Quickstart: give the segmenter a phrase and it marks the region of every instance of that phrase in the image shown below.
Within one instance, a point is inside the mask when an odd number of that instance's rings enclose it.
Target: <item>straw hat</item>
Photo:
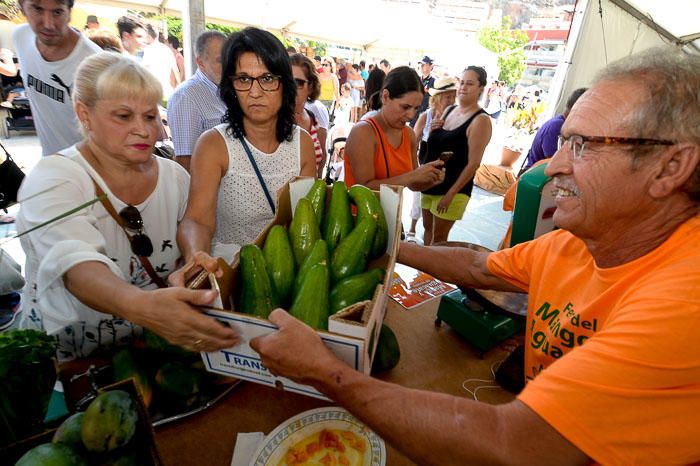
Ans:
[[[456,78],[452,77],[441,77],[443,78],[436,79],[433,85],[429,90],[429,95],[434,96],[444,92],[452,91],[456,91],[458,82]]]

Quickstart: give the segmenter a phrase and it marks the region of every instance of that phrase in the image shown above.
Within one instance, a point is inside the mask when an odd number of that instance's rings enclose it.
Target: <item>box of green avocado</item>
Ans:
[[[316,329],[324,343],[342,360],[355,369],[369,374],[383,320],[401,234],[401,186],[382,185],[379,191],[371,191],[361,185],[347,189],[343,182],[327,187],[323,181],[298,177],[291,180],[278,192],[278,207],[274,219],[251,245],[244,245],[228,268],[223,260],[219,260],[226,270],[220,280],[202,273],[191,286],[217,288],[221,299],[203,312],[236,327],[242,338],[237,346],[220,351],[201,354],[208,371],[267,385],[318,398],[326,398],[315,389],[272,374],[261,362],[258,354],[250,348],[249,341],[254,337],[271,333],[277,328],[266,319],[273,308],[281,307]]]

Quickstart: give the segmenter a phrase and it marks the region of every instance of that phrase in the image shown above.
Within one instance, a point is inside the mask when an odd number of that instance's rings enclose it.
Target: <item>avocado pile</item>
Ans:
[[[333,183],[329,200],[326,204],[326,183],[322,180],[316,180],[305,197],[299,200],[289,227],[275,225],[269,231],[262,249],[253,244],[243,246],[240,252],[240,302],[238,311],[266,319],[274,308],[281,307],[316,330],[328,330],[328,317],[353,304],[372,298],[377,285],[382,282],[386,271],[379,268],[367,269],[369,261],[382,256],[386,250],[389,234],[387,222],[379,200],[371,190],[361,185],[354,185],[349,191],[343,181]],[[374,373],[393,368],[399,362],[400,350],[395,336],[389,327],[382,325],[372,371]],[[353,204],[358,214],[353,218]]]
[[[269,232],[262,249],[253,244],[243,246],[240,252],[240,311],[266,319],[274,308],[281,307],[316,330],[327,330],[329,316],[354,303],[372,298],[376,287],[384,279],[384,271],[377,268],[367,270],[368,261],[384,254],[388,240],[388,225],[380,203],[374,193],[364,186],[355,185],[349,191],[343,181],[334,183],[326,209],[326,186],[324,180],[316,180],[306,196],[298,201],[289,229],[281,225],[275,225]],[[357,209],[357,219],[353,218],[351,202]]]
[[[30,450],[19,459],[15,466],[48,466],[129,465],[150,464],[150,459],[138,457],[147,453],[135,448],[132,441],[135,437],[138,420],[138,412],[136,402],[127,392],[120,390],[113,390],[102,393],[93,400],[85,411],[72,415],[61,424],[54,435],[52,442],[40,445]]]

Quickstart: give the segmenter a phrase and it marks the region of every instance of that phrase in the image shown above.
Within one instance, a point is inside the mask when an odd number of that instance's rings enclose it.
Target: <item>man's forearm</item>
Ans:
[[[397,261],[425,272],[441,280],[461,286],[478,286],[470,272],[477,252],[466,248],[446,247],[429,247],[408,243],[401,243]]]
[[[355,371],[341,363],[312,383],[321,391],[353,413],[386,441],[393,445],[418,464],[427,465],[488,464],[503,464],[502,440],[499,414],[494,406],[438,393],[409,389],[377,380]]]

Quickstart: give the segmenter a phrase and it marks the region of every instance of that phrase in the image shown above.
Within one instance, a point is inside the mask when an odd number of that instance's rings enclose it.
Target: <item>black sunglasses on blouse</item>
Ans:
[[[118,214],[121,219],[124,223],[125,228],[134,232],[135,232],[131,238],[131,249],[134,255],[148,257],[153,253],[153,245],[151,240],[145,233],[145,231],[142,217],[138,209],[132,205],[126,205]]]

